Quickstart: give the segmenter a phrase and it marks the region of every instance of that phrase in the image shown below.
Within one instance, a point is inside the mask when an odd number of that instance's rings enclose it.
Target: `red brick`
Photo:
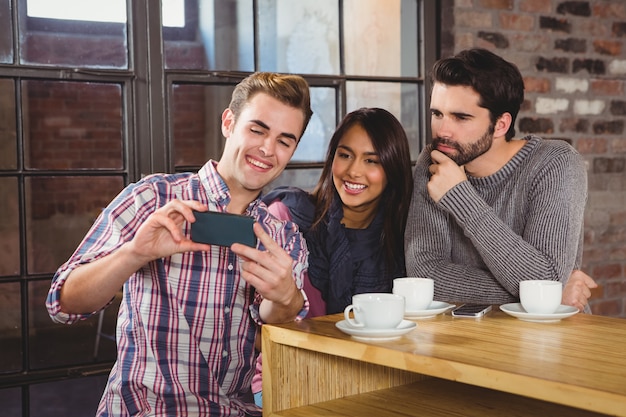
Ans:
[[[480,28],[492,28],[492,17],[491,13],[487,12],[461,11],[457,10],[455,13],[455,26],[459,27]]]
[[[611,26],[607,24],[607,22],[601,19],[578,19],[575,32],[577,36],[592,38],[594,37],[607,38],[611,36]]]
[[[585,138],[576,140],[576,149],[582,154],[602,154],[607,152],[608,148],[607,140],[602,138]]]
[[[595,279],[606,279],[617,278],[622,277],[622,264],[612,263],[610,264],[605,264],[596,266],[593,268],[591,276]]]
[[[474,33],[468,32],[458,31],[455,35],[455,50],[458,51],[469,48],[475,46],[475,37]]]
[[[534,52],[543,54],[551,50],[551,46],[550,37],[545,33],[541,33],[534,31],[532,32],[521,32],[510,35],[511,42],[515,47],[518,52]],[[517,63],[520,68],[521,71],[520,63]]]
[[[593,43],[596,52],[604,55],[619,56],[621,55],[621,42],[616,41],[600,40],[595,40]]]
[[[530,111],[533,109],[533,105],[531,100],[525,99],[520,107],[520,111],[525,111],[523,112]]]
[[[559,130],[562,132],[587,133],[589,129],[590,123],[588,119],[583,118],[579,117],[573,118],[563,118],[559,126]]]
[[[549,79],[541,77],[537,77],[527,76],[529,77],[524,77],[524,81],[525,91],[528,92],[546,93],[546,92],[550,91],[551,83]]]
[[[593,314],[605,316],[609,316],[618,317],[623,314],[623,300],[616,300],[598,301],[591,299],[590,304],[589,302]]]
[[[512,10],[513,8],[513,0],[480,0],[480,6],[485,8],[500,9],[505,9]]]
[[[615,213],[611,213],[611,224],[616,225],[626,225],[626,211],[619,211]],[[624,249],[626,250],[626,246]]]
[[[565,1],[561,2],[557,5],[556,12],[559,14],[569,14],[577,16],[588,17],[591,15],[591,8],[588,2],[582,1]]]
[[[559,17],[541,16],[539,18],[539,25],[541,29],[546,30],[550,30],[554,32],[558,32],[571,33],[572,27],[571,19]]]
[[[536,13],[546,13],[551,11],[552,2],[544,0],[522,0],[519,6],[521,11],[525,12]]]
[[[592,79],[591,82],[591,89],[592,93],[596,94],[605,95],[611,95],[622,96],[624,93],[624,82],[619,80],[612,80],[596,79]]]
[[[604,293],[610,297],[620,296],[618,297],[624,297],[626,294],[626,282],[620,281],[608,281],[604,286]]]
[[[526,31],[530,31],[534,29],[535,25],[535,20],[533,16],[527,15],[523,15],[512,13],[499,13],[498,18],[502,29],[511,30]]]
[[[620,0],[621,1],[605,2],[595,2],[592,6],[592,15],[598,17],[614,19],[626,19],[626,4]]]
[[[626,37],[626,22],[614,22],[612,26],[612,33],[613,37]]]
[[[525,117],[520,119],[518,125],[520,132],[526,133],[549,134],[554,133],[554,128],[553,121],[548,118],[539,118]]]
[[[626,247],[620,247],[616,248],[609,251],[609,254],[608,259],[614,261],[622,261],[626,260]],[[626,276],[626,273],[624,273],[624,276]]]
[[[593,124],[593,130],[595,134],[608,134],[621,135],[624,131],[624,120],[596,120]]]
[[[623,137],[618,139],[613,139],[611,142],[611,149],[613,153],[615,153],[626,154],[626,141]]]

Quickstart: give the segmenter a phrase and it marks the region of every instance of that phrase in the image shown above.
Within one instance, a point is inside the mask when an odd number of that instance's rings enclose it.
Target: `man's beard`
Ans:
[[[486,132],[477,140],[469,144],[463,145],[453,141],[444,138],[438,137],[433,138],[432,143],[432,149],[436,149],[439,144],[455,149],[457,154],[452,154],[446,155],[450,158],[458,165],[461,166],[467,164],[485,153],[490,149],[493,143],[493,138],[494,126],[490,126]]]

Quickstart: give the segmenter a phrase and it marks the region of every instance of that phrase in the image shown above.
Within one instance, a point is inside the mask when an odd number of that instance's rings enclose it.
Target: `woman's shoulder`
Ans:
[[[278,187],[263,196],[262,201],[270,207],[270,212],[273,205],[278,205],[281,210],[288,209],[291,218],[303,231],[309,228],[313,220],[315,212],[315,206],[311,194],[297,187],[282,186],[284,187]]]

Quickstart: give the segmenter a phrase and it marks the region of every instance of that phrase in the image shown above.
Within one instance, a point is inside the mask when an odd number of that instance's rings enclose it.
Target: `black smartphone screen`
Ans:
[[[241,243],[252,247],[256,247],[256,237],[253,231],[254,218],[248,216],[226,213],[210,211],[206,212],[201,212],[193,211],[196,221],[191,224],[191,239],[196,242],[229,247],[234,243]]]

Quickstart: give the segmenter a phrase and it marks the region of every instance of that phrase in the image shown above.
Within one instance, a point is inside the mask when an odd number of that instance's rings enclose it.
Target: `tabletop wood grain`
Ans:
[[[613,415],[626,416],[626,320],[592,315],[578,314],[555,323],[530,323],[507,315],[494,306],[494,310],[482,319],[453,318],[447,313],[428,319],[415,320],[417,328],[393,341],[360,341],[340,331],[335,325],[344,315],[332,315],[281,325],[263,326],[263,350],[275,348],[279,345],[309,351],[311,355],[329,355],[322,362],[338,358],[347,361],[343,366],[333,362],[332,367],[340,366],[345,378],[359,378],[370,373],[379,378],[378,369],[394,369],[399,371],[388,375],[393,381],[380,384],[364,382],[366,388],[354,391],[351,386],[355,381],[345,381],[341,393],[320,394],[316,399],[292,400],[288,403],[279,401],[269,407],[297,406],[367,391],[376,388],[387,388],[416,381],[425,376],[429,376],[592,411]],[[365,365],[381,367],[369,371],[361,369],[358,374],[351,375],[353,367]],[[267,383],[267,390],[281,390],[281,385]],[[275,362],[273,371],[268,363],[268,373],[278,373]],[[296,368],[300,365],[296,360],[288,366]],[[281,374],[284,378],[289,373],[282,369]],[[264,367],[264,398],[266,389]],[[299,393],[293,395],[307,396],[311,394]],[[341,373],[333,378],[343,379]],[[316,356],[306,361],[317,361]],[[338,390],[333,385],[329,390]]]

